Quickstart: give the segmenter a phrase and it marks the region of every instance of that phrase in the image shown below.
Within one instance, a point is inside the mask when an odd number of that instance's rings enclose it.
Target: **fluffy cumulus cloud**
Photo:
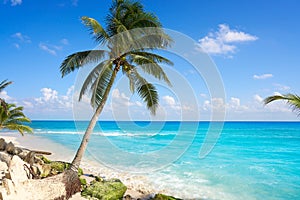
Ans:
[[[166,95],[161,97],[160,106],[159,106],[155,117],[151,116],[144,103],[138,100],[136,96],[132,96],[118,89],[114,89],[99,119],[112,120],[200,120],[211,120],[211,113],[218,114],[224,114],[224,108],[226,112],[226,120],[274,120],[297,119],[297,115],[293,113],[288,105],[283,101],[275,101],[265,106],[263,101],[265,97],[260,94],[255,94],[244,103],[239,97],[231,97],[225,100],[224,98],[210,98],[207,96],[199,97],[199,101],[198,105],[194,105],[182,102],[171,95]],[[5,91],[0,92],[0,98],[3,98],[7,101],[24,107],[26,115],[33,119],[68,119],[89,120],[94,112],[90,105],[90,96],[84,95],[80,103],[78,100],[78,91],[74,91],[74,85],[62,93],[52,88],[41,88],[39,97],[34,97],[23,99],[15,99]],[[272,94],[275,95],[280,95],[279,91]]]
[[[261,80],[271,78],[273,77],[273,74],[262,74],[260,75],[253,75],[253,79]]]
[[[166,95],[168,96],[163,96],[163,98],[162,98],[167,105],[170,106],[175,106],[176,105],[175,100],[173,97]]]
[[[220,24],[219,26],[219,30],[215,32],[211,32],[206,36],[200,39],[199,42],[199,50],[203,51],[209,54],[221,54],[225,55],[227,54],[231,54],[235,52],[237,48],[237,44],[240,43],[254,41],[258,39],[258,37],[249,34],[244,32],[233,29],[229,29],[231,28],[227,25],[225,24]]]
[[[42,96],[24,99],[19,101],[19,105],[24,106],[25,111],[28,115],[30,117],[34,119],[39,118],[48,119],[57,118],[55,119],[66,118],[72,118],[72,109],[73,91],[74,87],[73,86],[69,88],[65,94],[59,94],[57,90],[50,88],[42,88],[40,91]]]

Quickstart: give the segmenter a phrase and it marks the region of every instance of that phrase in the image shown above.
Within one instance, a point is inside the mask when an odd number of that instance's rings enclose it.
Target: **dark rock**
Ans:
[[[35,162],[34,161],[35,153],[31,151],[28,153],[27,154],[24,160],[24,161],[30,164],[31,166],[34,165]]]
[[[2,137],[0,140],[0,151],[4,151],[6,148],[7,143],[5,141]]]
[[[2,161],[6,163],[8,166],[11,160],[12,156],[10,156],[10,155],[3,152],[0,152],[0,161]]]
[[[117,179],[112,179],[114,180],[100,181],[92,181],[89,186],[86,187],[82,192],[82,196],[86,197],[87,198],[93,198],[109,200],[118,200],[122,199],[127,189],[127,188],[121,181]]]
[[[18,155],[22,160],[26,160],[25,159],[27,155],[30,151],[23,149],[22,152],[21,151]]]
[[[18,154],[22,153],[22,149],[18,147],[15,147],[14,152],[13,150],[13,155],[20,155]]]
[[[9,142],[6,146],[6,152],[10,154],[15,155],[13,154],[15,151],[15,147],[13,143],[11,142]]]
[[[129,195],[127,194],[124,198],[123,196],[123,200],[133,200],[133,198]]]
[[[34,158],[34,163],[41,165],[45,164],[44,163],[44,161],[40,158],[36,156]]]

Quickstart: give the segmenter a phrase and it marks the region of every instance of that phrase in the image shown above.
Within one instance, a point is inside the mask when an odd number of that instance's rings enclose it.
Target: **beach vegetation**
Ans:
[[[12,84],[12,81],[5,80],[1,82],[0,85],[0,94],[8,85]],[[7,104],[3,98],[0,98],[0,105],[2,108],[3,109],[6,111],[7,111]]]
[[[90,183],[81,193],[83,197],[90,198],[100,199],[111,200],[119,200],[123,199],[123,197],[127,189],[127,188],[120,180],[116,179],[111,179],[113,180],[97,181],[95,180]]]
[[[28,116],[27,118],[23,112],[23,107],[19,106],[14,105],[16,104],[7,103],[4,99],[0,98],[0,130],[5,129],[12,130],[16,130],[23,135],[25,133],[23,132],[31,133],[33,132],[32,128],[25,124],[30,122],[32,121],[28,118]],[[8,85],[12,84],[12,81],[5,80],[1,82],[0,83],[0,92],[2,92]]]
[[[23,107],[17,106],[15,104],[11,104],[4,102],[5,106],[1,105],[0,108],[0,130],[5,129],[12,130],[16,130],[23,135],[25,133],[23,132],[31,133],[33,132],[32,128],[28,126],[25,124],[23,123],[27,123],[31,121],[29,118],[27,118],[23,112]]]

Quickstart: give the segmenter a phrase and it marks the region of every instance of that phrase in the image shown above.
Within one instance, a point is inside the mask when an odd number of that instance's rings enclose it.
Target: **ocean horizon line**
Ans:
[[[300,123],[300,120],[232,120],[218,121],[202,120],[196,121],[198,120],[188,120],[184,121],[174,120],[163,120],[165,121],[159,120],[116,120],[98,120],[98,122],[194,122],[192,123],[199,122],[221,122],[219,123],[225,122],[223,123],[230,122],[240,122],[259,123],[270,123],[274,122],[283,123],[291,123],[289,122],[296,123]],[[88,122],[91,120],[81,120],[63,119],[32,119],[31,122],[48,121],[58,122],[59,121],[69,122],[73,121],[80,122]]]

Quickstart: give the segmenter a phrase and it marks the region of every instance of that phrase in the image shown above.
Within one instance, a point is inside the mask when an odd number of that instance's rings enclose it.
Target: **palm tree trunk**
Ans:
[[[102,102],[99,104],[94,114],[91,119],[89,124],[86,130],[82,140],[79,148],[73,160],[71,165],[71,169],[74,171],[78,171],[81,161],[86,149],[91,133],[92,133],[97,121],[100,114],[101,113],[106,102],[110,91],[114,81],[116,77],[116,75],[118,71],[118,67],[117,66],[114,70],[109,82],[108,86],[105,91]]]

